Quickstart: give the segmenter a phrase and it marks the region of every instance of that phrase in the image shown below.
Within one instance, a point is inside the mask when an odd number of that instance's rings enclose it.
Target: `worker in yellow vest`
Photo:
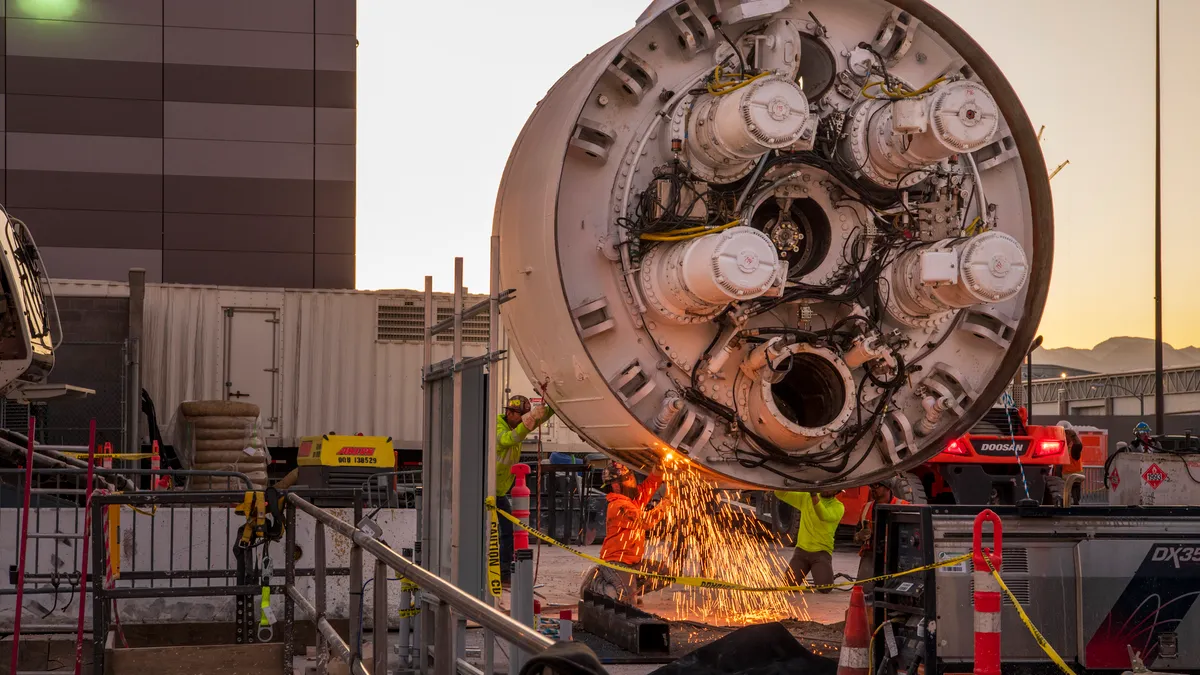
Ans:
[[[811,571],[814,585],[820,587],[819,592],[826,593],[830,592],[834,577],[832,562],[835,533],[845,511],[843,503],[837,499],[840,489],[817,493],[776,491],[775,495],[779,500],[792,506],[800,511],[799,525],[795,549],[789,566],[797,584],[802,584]]]
[[[555,413],[546,405],[532,406],[528,397],[521,395],[513,395],[508,399],[504,411],[497,418],[496,429],[497,441],[496,490],[496,502],[499,509],[511,513],[511,502],[508,495],[515,481],[510,468],[520,460],[522,444],[528,435],[551,417]],[[505,518],[499,518],[500,534],[501,584],[509,583],[513,561],[512,522]],[[538,486],[531,486],[531,490],[536,492]]]

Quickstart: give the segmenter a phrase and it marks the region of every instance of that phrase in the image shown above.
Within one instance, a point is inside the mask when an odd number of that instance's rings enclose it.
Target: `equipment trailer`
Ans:
[[[1088,672],[1119,672],[1131,669],[1130,647],[1152,671],[1200,673],[1200,508],[1079,506],[1043,507],[992,507],[1002,520],[1000,575],[1037,629],[1070,667]],[[877,633],[873,647],[874,670],[881,675],[901,673],[969,673],[973,670],[974,565],[971,561],[880,582],[874,590],[874,626],[890,623]],[[877,511],[875,575],[889,574],[955,558],[972,552],[972,534],[978,507],[936,506],[880,506]],[[1001,659],[1005,672],[1059,672],[1024,624],[1006,596],[1001,606]],[[983,544],[989,545],[992,537],[985,531]]]

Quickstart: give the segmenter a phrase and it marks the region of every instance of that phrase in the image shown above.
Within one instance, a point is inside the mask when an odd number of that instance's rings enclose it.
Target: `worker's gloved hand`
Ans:
[[[864,528],[855,532],[854,539],[854,543],[860,545],[867,543],[871,537],[871,533],[870,529]]]
[[[524,414],[521,419],[521,422],[527,429],[532,430],[538,425],[537,419],[532,411]]]
[[[547,420],[550,415],[550,409],[543,404],[538,404],[533,407],[531,411],[537,423],[539,424]]]

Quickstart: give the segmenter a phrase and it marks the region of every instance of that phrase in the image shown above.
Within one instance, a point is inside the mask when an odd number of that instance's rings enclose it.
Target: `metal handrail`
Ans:
[[[386,545],[350,524],[323,510],[294,493],[288,495],[287,500],[294,506],[353,542],[423,589],[433,593],[436,597],[462,615],[493,631],[502,638],[531,653],[541,653],[553,644],[551,640],[533,629],[520,623],[407,559]]]
[[[239,480],[244,484],[248,491],[254,489],[253,483],[245,473],[232,471],[185,470],[165,469],[107,469],[95,467],[92,472],[98,476],[150,476],[226,478]],[[33,471],[35,475],[67,475],[86,476],[87,468],[74,467],[54,468],[42,468],[34,467]],[[24,469],[0,469],[0,473],[12,473],[17,472],[24,473]]]

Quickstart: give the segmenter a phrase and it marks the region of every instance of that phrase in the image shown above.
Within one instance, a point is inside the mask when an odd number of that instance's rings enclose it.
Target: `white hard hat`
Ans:
[[[1074,428],[1070,421],[1065,420],[1057,422],[1057,426],[1061,427],[1068,430]]]

